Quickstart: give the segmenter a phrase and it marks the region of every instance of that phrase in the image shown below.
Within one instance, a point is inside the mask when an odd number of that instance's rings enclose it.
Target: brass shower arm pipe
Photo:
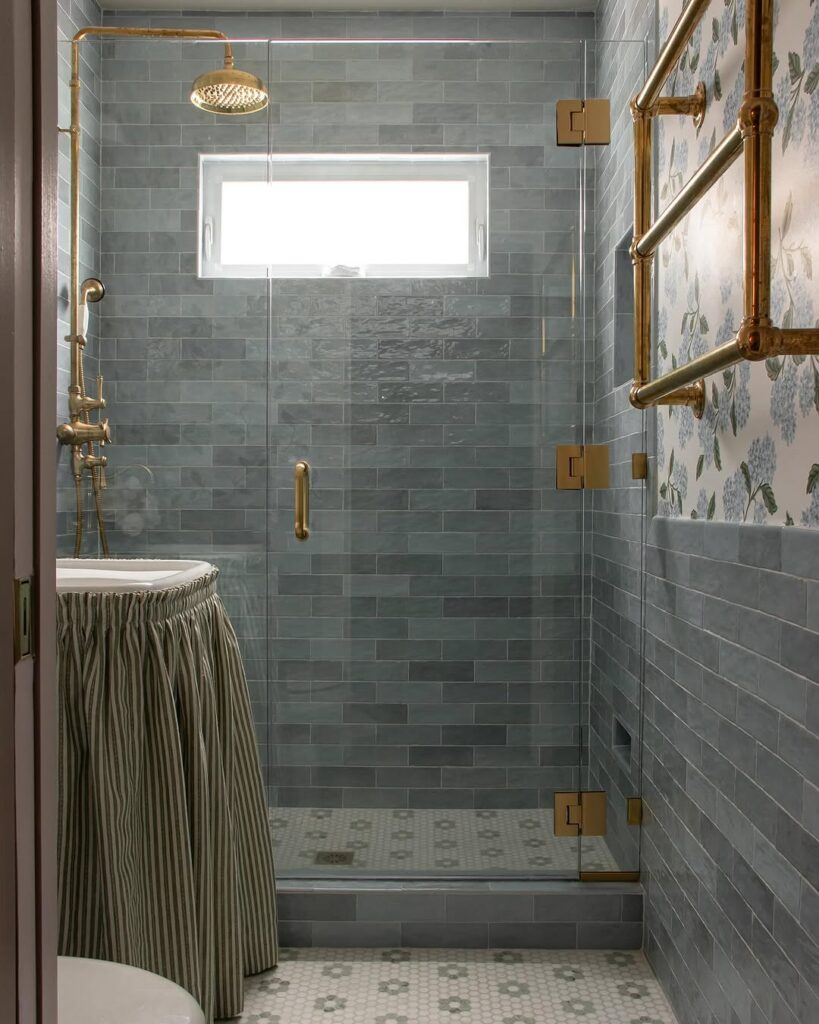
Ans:
[[[72,39],[72,76],[79,73],[79,43],[90,37],[123,37],[216,40],[224,42],[226,60],[233,63],[232,45],[225,34],[216,30],[200,29],[99,26],[85,26],[76,32]]]
[[[226,35],[218,30],[202,29],[130,27],[126,26],[85,26],[77,31],[72,39],[70,92],[71,96],[71,122],[69,131],[71,152],[70,297],[70,336],[72,340],[72,363],[71,386],[76,387],[80,383],[76,374],[74,352],[77,347],[73,340],[79,336],[80,285],[79,278],[79,246],[80,224],[79,204],[80,192],[80,43],[89,37],[112,38],[124,37],[194,39],[220,41],[224,43],[226,64],[233,64],[232,47]]]

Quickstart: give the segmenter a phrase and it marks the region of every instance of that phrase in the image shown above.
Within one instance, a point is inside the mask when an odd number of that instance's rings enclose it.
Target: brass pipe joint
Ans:
[[[706,392],[704,379],[690,385],[682,387],[663,397],[659,398],[644,397],[643,390],[648,385],[644,382],[634,381],[629,393],[629,400],[632,406],[639,410],[644,410],[656,405],[679,406],[690,407],[696,419],[701,419],[704,413],[706,400]]]
[[[786,355],[793,356],[819,355],[819,328],[779,328],[768,319],[745,318],[738,331],[736,339],[738,348],[744,358],[753,362]]]
[[[757,95],[747,93],[740,106],[737,117],[737,123],[743,139],[753,135],[760,134],[773,135],[779,116],[779,109],[772,95],[769,93]]]
[[[653,116],[651,108],[644,108],[639,103],[639,98],[636,96],[629,101],[629,108],[634,122],[642,121],[650,118]]]
[[[58,440],[65,445],[80,445],[88,443],[96,443],[105,444],[111,442],[109,423],[107,419],[97,423],[86,423],[79,421],[71,423],[63,423],[56,430]]]
[[[629,247],[629,254],[633,265],[636,266],[646,264],[652,264],[654,259],[654,250],[644,253],[639,250],[639,245],[642,238],[634,236]]]
[[[743,321],[737,333],[736,339],[739,351],[744,359],[755,361],[763,360],[778,354],[782,345],[783,333],[781,329],[773,325],[769,318],[762,320],[748,318]]]
[[[639,102],[639,97],[633,97],[629,104],[633,121],[650,119],[659,116],[675,115],[680,116],[692,116],[697,128],[702,125],[706,111],[707,95],[705,83],[701,80],[696,87],[694,93],[682,96],[660,96],[651,107],[643,107]]]

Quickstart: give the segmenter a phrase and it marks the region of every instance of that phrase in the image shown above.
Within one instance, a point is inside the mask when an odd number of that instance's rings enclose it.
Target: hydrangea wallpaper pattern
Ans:
[[[800,358],[783,357],[758,364],[745,363],[707,380],[708,400],[705,416],[698,422],[687,409],[658,410],[658,513],[671,516],[819,526],[819,356]],[[783,326],[819,325],[819,0],[782,0],[776,5],[774,89],[780,113],[774,141],[772,319]],[[657,265],[657,361],[662,372],[733,337],[742,315],[742,162],[741,158],[660,249]],[[657,178],[661,207],[672,197],[735,122],[743,90],[745,0],[714,0],[669,83],[668,93],[687,94],[703,79],[708,91],[707,114],[698,132],[689,118],[660,118]],[[683,6],[682,0],[660,0],[660,41],[664,40]]]

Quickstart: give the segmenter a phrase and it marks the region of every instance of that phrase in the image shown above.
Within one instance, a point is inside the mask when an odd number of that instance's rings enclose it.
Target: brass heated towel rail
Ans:
[[[772,140],[779,113],[772,92],[773,62],[773,0],[748,0],[746,18],[745,89],[736,124],[652,224],[651,219],[653,117],[666,114],[684,114],[703,119],[705,99],[702,83],[691,97],[660,96],[663,85],[681,57],[711,0],[690,0],[675,24],[639,95],[631,103],[634,125],[635,182],[634,233],[631,252],[634,268],[635,372],[629,400],[640,410],[658,404],[690,406],[698,419],[704,413],[705,387],[703,378],[745,360],[757,361],[784,355],[819,354],[819,329],[775,327],[770,318],[771,251],[771,182]],[[744,193],[743,316],[735,338],[655,379],[651,380],[651,286],[653,257],[660,244],[742,153],[744,157]]]

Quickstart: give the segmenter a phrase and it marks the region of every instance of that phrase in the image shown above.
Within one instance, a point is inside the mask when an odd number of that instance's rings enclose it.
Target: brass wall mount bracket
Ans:
[[[689,406],[697,417],[702,417],[705,405],[704,378],[746,360],[758,361],[777,356],[819,354],[819,329],[776,327],[771,320],[771,195],[772,139],[779,113],[772,91],[773,63],[773,0],[748,0],[745,27],[744,95],[736,123],[652,224],[652,120],[657,115],[675,113],[701,117],[705,108],[704,89],[688,97],[660,97],[661,89],[709,6],[710,0],[690,0],[674,25],[639,95],[633,101],[635,180],[633,260],[634,270],[635,373],[629,401],[639,410],[660,404]],[[744,162],[743,314],[737,336],[717,348],[651,380],[651,297],[653,256],[658,247],[742,153]]]

